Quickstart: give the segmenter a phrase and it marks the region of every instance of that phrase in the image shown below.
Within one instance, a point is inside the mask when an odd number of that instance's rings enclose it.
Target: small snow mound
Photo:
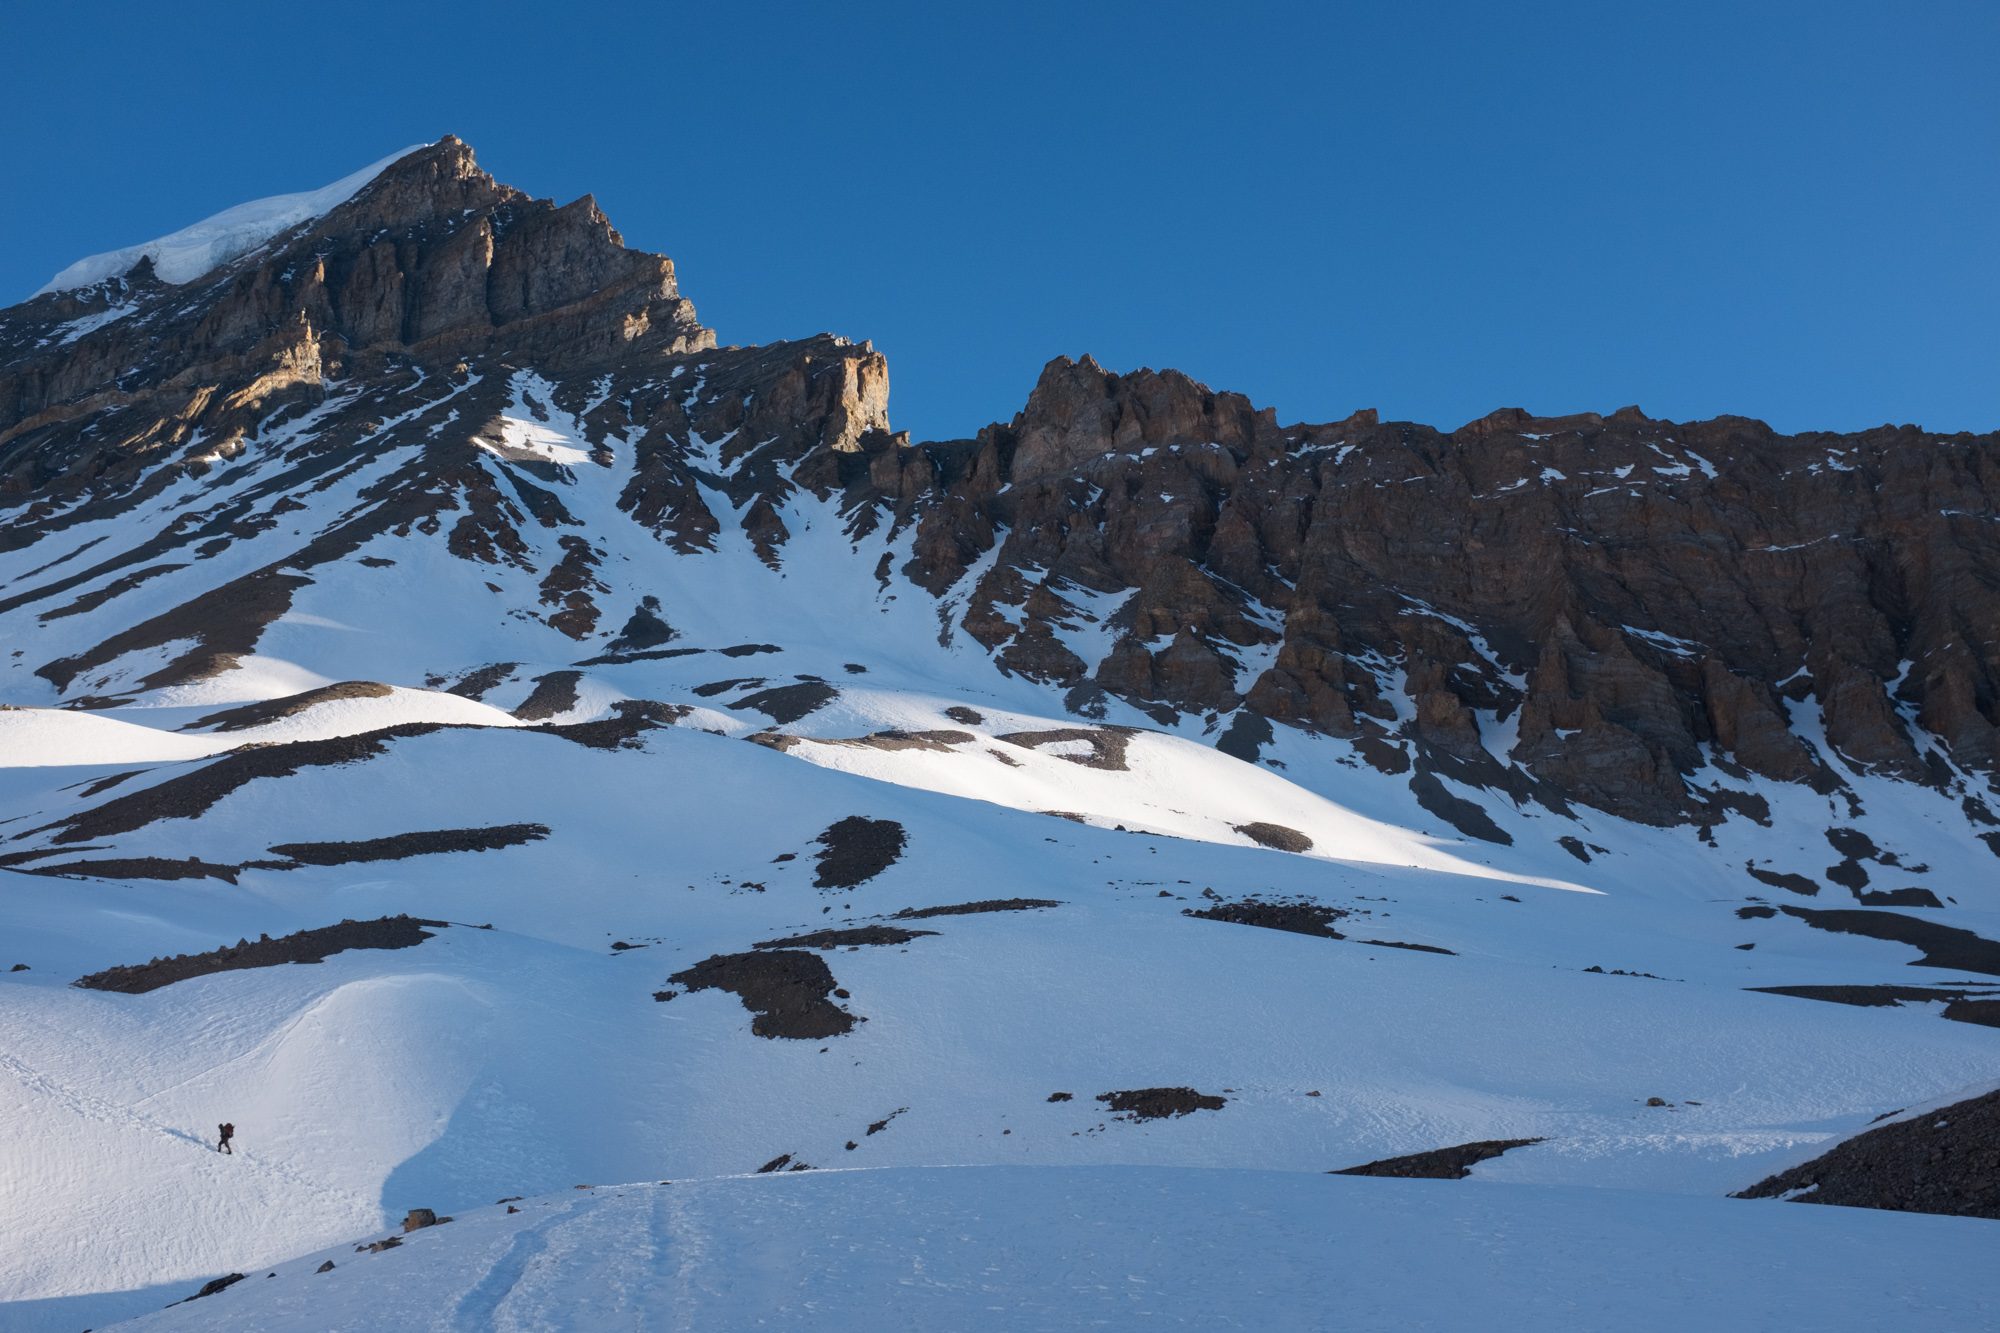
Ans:
[[[428,145],[412,145],[317,190],[269,197],[239,204],[169,235],[75,261],[33,294],[37,296],[89,286],[127,273],[144,257],[152,258],[156,275],[165,283],[189,283],[268,242],[271,238],[300,223],[322,215],[350,199],[394,163]]]

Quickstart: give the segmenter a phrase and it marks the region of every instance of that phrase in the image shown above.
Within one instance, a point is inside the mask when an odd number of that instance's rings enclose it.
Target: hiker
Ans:
[[[231,1141],[235,1132],[235,1126],[230,1123],[223,1123],[218,1126],[219,1132],[218,1152],[233,1155]]]

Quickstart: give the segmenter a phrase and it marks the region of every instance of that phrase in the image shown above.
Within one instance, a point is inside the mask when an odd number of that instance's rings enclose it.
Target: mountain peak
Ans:
[[[149,263],[160,281],[173,284],[191,283],[244,254],[250,253],[288,229],[339,206],[406,158],[460,143],[448,138],[426,149],[419,145],[406,148],[318,189],[258,199],[235,205],[182,229],[148,241],[80,259],[64,269],[34,294],[40,296],[82,288],[129,275],[141,263]]]
[[[1177,442],[1210,442],[1246,448],[1264,425],[1276,430],[1270,411],[1259,412],[1243,394],[1214,391],[1179,371],[1142,368],[1122,375],[1107,370],[1088,352],[1076,360],[1063,355],[1047,362],[1027,403],[1011,426],[1019,440],[1011,463],[1015,480],[1027,480],[1074,470],[1102,455]]]

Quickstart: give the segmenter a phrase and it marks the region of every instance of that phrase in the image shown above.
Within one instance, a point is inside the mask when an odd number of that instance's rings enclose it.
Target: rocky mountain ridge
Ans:
[[[1546,419],[1507,409],[1448,432],[1359,412],[1340,422],[1298,426],[1173,371],[1114,374],[1088,358],[1051,361],[1020,412],[969,440],[915,443],[889,430],[887,364],[876,351],[829,335],[763,347],[720,347],[678,291],[671,260],[630,250],[589,197],[559,208],[497,183],[450,137],[398,161],[348,202],[190,284],[161,284],[145,262],[123,277],[0,312],[0,550],[21,551],[172,494],[172,522],[140,539],[66,552],[0,587],[0,613],[25,628],[83,616],[89,642],[38,662],[38,636],[19,632],[10,698],[89,708],[212,677],[249,654],[320,570],[390,533],[443,543],[471,588],[504,567],[533,581],[533,603],[514,609],[574,641],[576,658],[655,650],[672,639],[674,609],[605,581],[618,547],[574,506],[573,470],[620,468],[617,509],[674,552],[697,552],[740,532],[773,570],[789,557],[788,506],[801,496],[838,506],[858,581],[902,579],[936,600],[940,635],[967,635],[1005,672],[1051,685],[1086,719],[1121,703],[1254,759],[1278,725],[1347,741],[1360,761],[1410,782],[1429,810],[1470,836],[1504,839],[1482,802],[1592,807],[1651,824],[1759,816],[1751,777],[1841,792],[1851,771],[1888,775],[1952,793],[1974,824],[2000,826],[1988,800],[2000,761],[2000,435],[1932,435],[1910,427],[1784,437],[1747,418],[1671,424],[1625,410]],[[535,428],[556,412],[580,422],[586,448],[547,445]],[[337,492],[338,513],[295,536],[286,516]]]

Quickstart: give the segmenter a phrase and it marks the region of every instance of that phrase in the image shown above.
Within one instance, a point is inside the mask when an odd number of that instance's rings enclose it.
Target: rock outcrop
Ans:
[[[1852,435],[1778,435],[1757,421],[1659,422],[1634,409],[1551,418],[1505,409],[1449,432],[1360,413],[1330,424],[1282,426],[1271,412],[1170,370],[1115,374],[1088,358],[1050,361],[1019,414],[966,440],[915,443],[889,429],[887,364],[871,347],[832,336],[723,349],[679,292],[671,260],[629,249],[589,197],[558,207],[495,182],[451,137],[399,160],[345,203],[189,284],[163,283],[144,260],[125,276],[0,311],[0,555],[45,543],[64,552],[0,587],[0,615],[42,625],[131,605],[117,626],[33,667],[66,704],[87,706],[227,671],[322,571],[389,533],[439,543],[473,572],[513,570],[535,581],[529,616],[597,655],[668,651],[676,609],[658,598],[607,600],[607,541],[575,509],[570,469],[619,467],[618,510],[675,553],[707,552],[740,533],[772,569],[783,567],[800,502],[832,507],[855,557],[847,576],[937,598],[941,634],[969,636],[1001,670],[1055,686],[1075,714],[1100,719],[1117,700],[1163,721],[1191,718],[1229,752],[1254,759],[1280,726],[1342,739],[1471,836],[1505,837],[1461,790],[1563,810],[1582,804],[1658,825],[1756,815],[1755,779],[1836,792],[1863,773],[1949,788],[1977,818],[2000,764],[2000,438],[1886,426]],[[124,545],[70,547],[62,535],[182,489],[172,522]],[[196,596],[149,596],[207,564],[231,571]],[[336,496],[338,512],[285,541],[294,517]],[[547,422],[574,423],[560,451],[536,440]]]

